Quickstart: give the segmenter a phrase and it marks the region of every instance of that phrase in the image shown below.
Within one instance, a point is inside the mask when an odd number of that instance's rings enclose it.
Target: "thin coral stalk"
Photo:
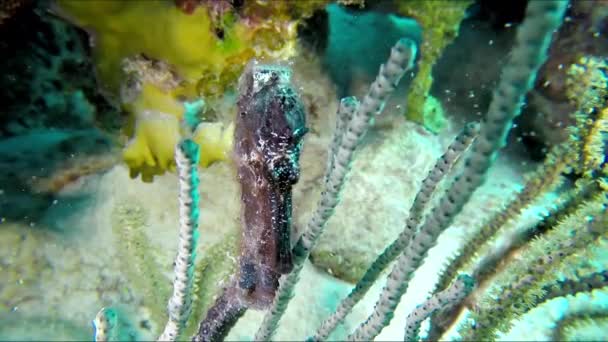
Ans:
[[[341,139],[335,139],[338,147],[330,147],[330,151],[336,151],[334,164],[326,170],[325,182],[325,189],[314,213],[304,233],[297,242],[294,248],[294,270],[281,280],[280,286],[271,308],[255,336],[255,340],[270,340],[293,294],[293,290],[297,282],[305,261],[316,243],[339,200],[339,194],[344,184],[354,153],[367,130],[371,124],[373,117],[382,111],[385,101],[395,88],[399,81],[406,71],[412,68],[416,53],[416,44],[409,39],[401,39],[392,49],[388,62],[381,66],[379,74],[371,86],[369,91],[353,115]]]
[[[117,331],[116,332],[117,324],[117,317],[116,313],[113,309],[104,307],[97,314],[93,322],[94,330],[94,342],[102,342],[109,341],[115,338]]]
[[[567,5],[567,1],[529,2],[526,14],[526,18],[518,30],[516,45],[509,61],[503,70],[501,80],[495,92],[487,114],[486,121],[482,123],[480,135],[473,144],[471,155],[467,158],[463,172],[427,216],[419,232],[399,259],[388,277],[387,282],[376,304],[373,313],[347,339],[352,340],[373,340],[392,319],[396,307],[407,288],[415,270],[419,268],[428,252],[435,244],[440,233],[449,226],[476,189],[485,181],[487,171],[495,159],[499,150],[504,144],[513,119],[519,114],[525,95],[532,86],[537,73],[546,58],[546,53],[553,34],[560,24]]]
[[[175,156],[179,180],[179,238],[177,255],[175,261],[174,272],[173,293],[168,304],[168,311],[169,319],[158,341],[175,341],[179,336],[189,316],[192,301],[191,297],[193,282],[194,262],[196,255],[195,251],[199,234],[198,229],[199,207],[198,179],[197,168],[199,157],[199,147],[189,138],[176,145]]]
[[[328,158],[327,169],[330,170],[334,168],[336,156],[343,137],[348,126],[348,125],[359,106],[359,102],[356,97],[348,97],[341,100],[337,111],[335,128],[330,146],[330,150],[328,153]],[[328,179],[326,178],[323,183],[327,183]],[[326,173],[326,177],[328,177],[330,173]]]
[[[469,240],[465,242],[459,253],[450,260],[444,272],[442,272],[433,292],[446,288],[463,267],[474,260],[481,246],[492,240],[506,223],[518,217],[523,210],[545,193],[558,187],[562,180],[561,174],[575,159],[568,143],[564,143],[553,148],[542,165],[529,177],[522,191],[509,203],[505,209],[501,210],[488,220],[479,231],[475,232]],[[520,238],[513,238],[510,244],[499,250],[492,251],[485,255],[472,274],[478,284],[482,284],[487,276],[495,272],[497,264],[511,251],[530,239]],[[441,310],[433,316],[428,338],[431,340],[438,339],[457,318],[466,301],[463,300],[459,305],[455,305],[449,311]]]
[[[515,218],[527,207],[541,195],[557,187],[562,182],[561,174],[574,159],[567,144],[562,144],[555,147],[547,157],[543,165],[530,176],[522,191],[518,193],[514,200],[509,203],[505,209],[499,211],[491,218],[487,222],[469,241],[467,241],[459,255],[453,258],[446,270],[442,275],[435,289],[441,289],[445,288],[461,268],[473,259],[477,250],[486,242],[491,240],[496,234],[506,223]]]
[[[421,323],[435,311],[449,307],[456,304],[466,297],[473,290],[474,284],[473,278],[465,274],[461,274],[456,279],[449,287],[442,291],[435,294],[417,307],[406,317],[406,326],[405,330],[404,341],[419,341],[419,332]]]
[[[467,325],[460,330],[461,335],[468,340],[485,340],[495,338],[496,330],[505,331],[509,326],[509,322],[534,305],[540,300],[539,294],[546,285],[554,282],[556,273],[568,258],[580,252],[601,239],[607,238],[608,230],[606,223],[606,209],[608,205],[608,194],[600,193],[574,213],[560,223],[544,236],[533,241],[527,250],[524,257],[511,263],[499,276],[495,281],[493,288],[480,303],[474,315],[475,326]]]
[[[441,181],[447,175],[464,152],[470,145],[479,132],[479,124],[471,123],[466,125],[462,132],[458,135],[439,159],[423,181],[420,189],[413,202],[405,227],[396,240],[391,243],[375,260],[347,297],[341,301],[335,312],[327,319],[323,323],[314,336],[313,340],[325,340],[338,324],[342,322],[355,305],[360,301],[380,275],[383,270],[400,254],[409,243],[415,232],[423,216],[425,210],[435,190]]]

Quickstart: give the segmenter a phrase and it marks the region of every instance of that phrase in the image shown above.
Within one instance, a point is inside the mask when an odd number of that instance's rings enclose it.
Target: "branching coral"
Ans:
[[[538,199],[538,197],[556,188],[562,181],[561,174],[575,158],[572,153],[568,151],[567,146],[560,145],[553,149],[543,164],[532,174],[527,176],[529,179],[516,197],[505,208],[498,212],[492,217],[481,228],[471,235],[471,239],[465,243],[457,255],[449,263],[436,285],[436,289],[442,289],[447,287],[450,281],[456,277],[458,271],[475,257],[478,252],[480,247],[486,242],[492,239],[499,229],[503,227],[507,222],[519,216],[521,212],[525,208]],[[493,262],[488,261],[485,266],[479,268],[480,272],[486,272],[493,269],[493,266],[501,259],[500,256],[493,259]],[[479,283],[483,278],[481,274],[476,274],[476,278]]]
[[[606,133],[608,129],[608,64],[605,59],[587,56],[581,58],[579,63],[573,64],[568,71],[566,94],[571,102],[576,106],[577,110],[574,114],[576,125],[571,128],[571,139],[579,156],[579,160],[575,167],[577,172],[582,173],[589,177],[592,171],[601,169],[601,164],[604,163],[606,144]]]
[[[180,192],[179,196],[180,208],[180,219],[179,242],[174,271],[173,291],[167,307],[168,313],[168,320],[158,340],[177,340],[189,317],[192,303],[192,294],[194,287],[194,263],[196,255],[195,251],[199,235],[198,231],[199,201],[197,168],[198,164],[199,148],[192,140],[185,140],[176,146],[176,162],[180,179]],[[131,280],[141,282],[144,276],[151,279],[145,279],[145,284],[140,284],[144,289],[151,290],[164,286],[155,276],[156,270],[151,267],[155,263],[150,260],[143,260],[143,251],[150,249],[144,236],[142,230],[146,218],[140,208],[130,208],[126,207],[127,213],[121,212],[117,213],[114,229],[126,229],[127,233],[127,256],[137,261],[129,272]],[[95,341],[107,341],[118,337],[118,318],[115,310],[111,308],[102,308],[94,321]],[[159,310],[161,306],[157,300],[164,300],[165,296],[161,292],[161,296],[154,296],[153,310]],[[155,312],[155,321],[160,322],[163,317],[159,312]],[[127,211],[138,210],[135,215]]]
[[[485,296],[473,316],[475,323],[464,327],[461,332],[464,339],[493,339],[497,331],[505,331],[512,318],[526,309],[537,304],[543,285],[552,282],[558,270],[572,266],[572,257],[584,258],[583,254],[578,256],[573,253],[584,253],[591,246],[606,238],[607,230],[605,214],[608,203],[608,197],[605,192],[590,200],[580,209],[560,223],[544,236],[532,242],[524,257],[510,264],[495,281],[491,294]]]
[[[197,171],[198,163],[198,158],[200,154],[198,145],[191,140],[185,140],[179,144],[176,150],[176,161],[179,173],[179,206],[180,218],[179,241],[174,270],[173,292],[168,304],[169,319],[159,340],[168,340],[172,341],[178,338],[186,323],[191,312],[193,284],[194,280],[195,253],[199,235],[198,227],[199,209],[198,175]]]
[[[448,265],[435,289],[445,288],[458,272],[472,268],[476,280],[483,284],[495,280],[491,277],[506,271],[499,267],[500,262],[510,265],[509,261],[517,250],[524,249],[528,252],[537,242],[532,238],[541,238],[559,228],[564,221],[573,218],[584,219],[577,212],[589,206],[593,198],[601,197],[605,190],[605,169],[607,119],[606,100],[606,91],[608,87],[605,62],[597,58],[582,57],[579,64],[572,65],[568,71],[567,86],[567,95],[578,108],[574,114],[576,125],[570,128],[570,136],[567,141],[552,148],[542,165],[529,175],[523,190],[510,202],[506,208],[488,220],[482,228],[474,233]],[[582,177],[571,191],[562,190],[559,203],[542,222],[523,232],[509,232],[506,244],[498,248],[485,248],[486,252],[482,254],[479,250],[485,242],[492,241],[506,229],[506,223],[519,217],[522,211],[548,192],[556,189],[563,183],[563,175],[573,171]],[[449,311],[445,311],[433,318],[433,328],[429,334],[429,339],[437,339],[456,320],[457,314],[467,302],[463,301],[460,306]],[[525,312],[537,302],[529,297],[522,299],[526,291],[518,287],[510,299],[526,302],[519,308]],[[500,315],[491,313],[496,322],[486,324],[494,329],[498,320],[508,321],[513,317],[503,310]],[[542,287],[543,281],[539,279],[527,280],[529,286]],[[479,329],[472,336],[487,338],[487,330]],[[595,217],[600,210],[595,210],[594,214],[588,217]],[[485,310],[493,305],[485,303]],[[583,231],[585,237],[593,234]],[[481,253],[481,260],[476,260]]]

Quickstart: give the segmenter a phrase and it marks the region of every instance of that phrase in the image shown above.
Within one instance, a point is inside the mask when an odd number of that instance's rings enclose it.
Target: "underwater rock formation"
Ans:
[[[59,193],[85,176],[107,170],[118,162],[115,137],[116,129],[120,126],[121,118],[98,93],[95,79],[88,70],[92,67],[88,59],[88,52],[83,33],[59,19],[46,15],[44,3],[24,1],[21,9],[0,26],[0,54],[4,57],[0,70],[0,86],[3,90],[0,94],[0,100],[4,105],[0,118],[0,135],[3,139],[0,143],[0,177],[4,196],[0,198],[1,217],[34,222],[41,217]]]
[[[0,80],[0,85],[4,90],[0,95],[0,100],[7,105],[6,111],[14,115],[3,115],[0,119],[0,131],[3,136],[27,134],[29,130],[55,129],[87,129],[96,126],[111,132],[120,126],[120,118],[98,92],[98,86],[90,70],[92,66],[84,33],[61,20],[45,13],[46,8],[42,5],[35,6],[31,5],[22,10],[9,22],[0,27],[0,50],[4,63],[0,67],[3,76]]]
[[[2,182],[2,195],[0,199],[0,211],[5,219],[23,220],[27,222],[37,221],[52,203],[56,194],[66,186],[84,176],[98,173],[109,169],[118,162],[112,146],[106,136],[99,131],[94,130],[46,130],[32,131],[28,134],[23,134],[0,141],[0,182]]]

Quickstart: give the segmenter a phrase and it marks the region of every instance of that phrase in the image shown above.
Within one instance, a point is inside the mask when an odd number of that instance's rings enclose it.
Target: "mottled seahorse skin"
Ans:
[[[242,213],[242,236],[238,283],[242,299],[251,307],[266,308],[273,300],[280,275],[290,272],[293,266],[292,261],[290,236],[291,232],[292,200],[291,195],[292,187],[299,179],[299,159],[303,137],[307,131],[303,104],[291,83],[291,72],[289,68],[275,65],[263,65],[253,61],[247,67],[239,82],[239,90],[238,109],[235,133],[235,160],[238,170],[238,178],[241,185]]]

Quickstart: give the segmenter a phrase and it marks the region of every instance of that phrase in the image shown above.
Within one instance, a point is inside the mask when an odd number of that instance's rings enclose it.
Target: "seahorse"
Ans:
[[[292,186],[297,183],[300,174],[299,161],[303,138],[307,131],[304,107],[297,92],[291,83],[291,71],[287,66],[260,64],[254,60],[248,64],[239,81],[238,113],[236,118],[234,159],[238,170],[238,179],[241,185],[242,215],[242,236],[238,278],[238,285],[241,291],[241,297],[249,307],[265,308],[272,302],[280,275],[290,272],[293,266],[291,252]]]

